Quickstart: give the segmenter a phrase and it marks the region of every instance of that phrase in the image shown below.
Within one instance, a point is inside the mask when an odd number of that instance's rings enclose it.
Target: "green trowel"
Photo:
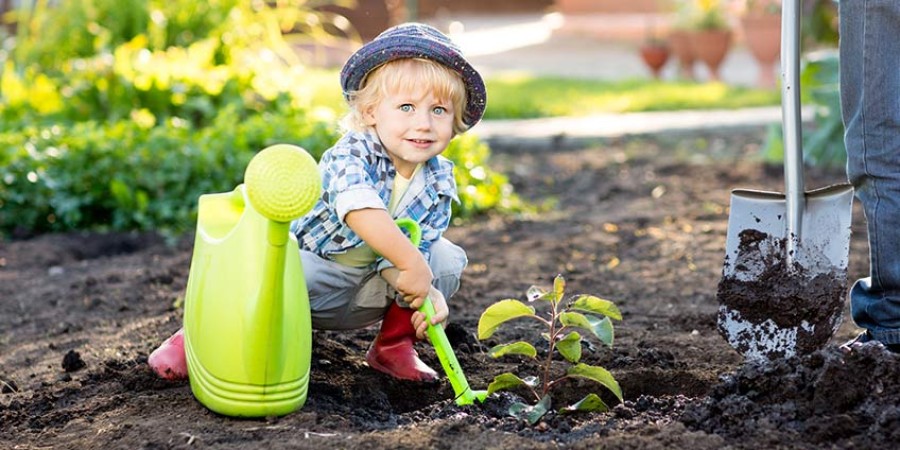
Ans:
[[[184,338],[190,383],[195,397],[212,411],[229,416],[254,417],[277,416],[293,412],[305,403],[309,378],[312,338],[308,294],[295,238],[289,231],[289,222],[310,210],[320,194],[321,183],[315,160],[304,150],[296,146],[281,144],[265,148],[253,158],[246,169],[244,182],[231,192],[200,195],[197,228],[185,299]]]
[[[472,390],[457,359],[442,325],[431,325],[430,321],[435,313],[434,307],[430,299],[426,298],[419,310],[424,314],[429,324],[426,331],[430,341],[435,348],[435,352],[438,357],[455,393],[455,400],[458,405],[472,405],[476,399],[483,403],[487,395],[487,390]],[[406,231],[414,245],[418,246],[421,240],[421,229],[415,221],[409,218],[396,219],[397,226]]]

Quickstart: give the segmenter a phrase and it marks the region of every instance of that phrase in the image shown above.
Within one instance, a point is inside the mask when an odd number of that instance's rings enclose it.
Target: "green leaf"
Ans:
[[[582,354],[581,337],[579,333],[572,331],[568,335],[558,342],[556,347],[565,359],[572,363],[577,363],[580,359]]]
[[[558,410],[560,414],[565,414],[579,412],[587,412],[606,411],[609,409],[606,404],[602,401],[600,397],[593,393],[592,392],[576,403]]]
[[[537,353],[535,347],[528,343],[521,341],[513,343],[497,345],[489,350],[488,355],[495,358],[507,355],[521,355],[535,358]]]
[[[554,280],[553,293],[554,298],[554,302],[559,302],[564,298],[566,283],[565,278],[561,275],[557,275]]]
[[[606,345],[611,346],[613,339],[612,323],[607,316],[602,320],[593,316],[590,316],[575,312],[564,312],[560,314],[560,322],[565,326],[581,328],[591,332]]]
[[[133,204],[131,192],[127,184],[120,180],[114,178],[109,183],[109,190],[113,197],[120,206],[125,207],[129,207]]]
[[[579,377],[589,379],[599,383],[611,391],[621,402],[623,399],[621,389],[618,383],[614,378],[609,371],[601,367],[580,363],[567,369],[567,376]]]
[[[565,326],[575,327],[582,328],[586,330],[591,331],[591,325],[586,316],[580,313],[566,311],[568,312],[562,312],[559,317],[561,323]]]
[[[499,301],[488,307],[480,317],[478,325],[478,339],[483,340],[491,336],[502,323],[519,317],[528,316],[535,316],[535,312],[534,308],[527,305],[518,300],[509,299]]]
[[[525,421],[530,425],[534,425],[548,412],[551,407],[551,400],[549,395],[545,395],[538,403],[533,406],[529,406],[523,403],[516,403],[510,406],[509,411],[510,415],[517,418]]]
[[[622,320],[622,316],[620,311],[611,301],[588,295],[579,295],[574,301],[570,307],[570,309],[603,315],[618,320]]]
[[[500,390],[507,390],[524,385],[529,385],[526,381],[521,379],[512,373],[504,373],[495,377],[488,387],[488,396]]]
[[[591,330],[595,336],[597,336],[599,340],[611,348],[613,346],[614,334],[613,325],[609,317],[605,317],[602,319],[592,315],[585,316],[591,325]]]

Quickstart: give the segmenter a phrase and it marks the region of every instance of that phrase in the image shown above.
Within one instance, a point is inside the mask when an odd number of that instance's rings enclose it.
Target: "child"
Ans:
[[[341,73],[341,85],[351,110],[343,123],[348,132],[322,156],[319,166],[323,179],[323,195],[311,211],[291,225],[300,245],[301,258],[309,294],[313,328],[335,330],[364,328],[381,320],[381,328],[365,357],[370,367],[400,379],[424,381],[436,380],[438,374],[419,359],[414,347],[415,339],[424,339],[427,325],[423,314],[416,310],[428,296],[436,309],[432,324],[444,323],[449,313],[446,301],[458,289],[460,276],[467,263],[465,252],[442,236],[449,224],[451,200],[458,201],[452,163],[440,156],[454,136],[467,130],[482,118],[486,97],[484,83],[477,71],[466,61],[457,47],[441,32],[425,24],[406,23],[387,30],[350,56]],[[148,364],[163,378],[176,379],[187,377],[182,331],[177,332],[151,354]],[[398,218],[412,218],[422,229],[422,241],[417,249],[393,222]]]

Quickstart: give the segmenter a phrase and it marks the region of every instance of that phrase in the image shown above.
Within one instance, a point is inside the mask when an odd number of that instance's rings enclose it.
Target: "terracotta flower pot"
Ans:
[[[646,43],[640,47],[640,53],[643,61],[651,71],[652,74],[655,79],[659,79],[662,68],[664,67],[670,56],[670,50],[668,44],[654,42],[652,43]]]
[[[720,81],[719,68],[730,48],[732,39],[732,32],[729,30],[700,30],[689,33],[691,47],[697,59],[701,61],[708,67],[712,81]]]
[[[780,56],[781,22],[781,17],[777,15],[750,15],[742,18],[741,23],[747,46],[759,66],[758,86],[770,88],[775,86],[774,66]]]
[[[694,75],[693,66],[696,59],[691,45],[688,31],[682,30],[673,30],[670,34],[669,39],[671,51],[675,56],[678,62],[679,70],[679,76],[689,80],[694,80]]]

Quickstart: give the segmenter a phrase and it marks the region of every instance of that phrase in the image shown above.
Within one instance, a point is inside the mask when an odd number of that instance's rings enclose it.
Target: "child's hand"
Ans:
[[[412,264],[407,270],[398,270],[396,279],[394,283],[394,288],[402,295],[405,302],[409,304],[414,309],[418,309],[429,294],[432,287],[431,285],[433,276],[429,267],[422,258],[420,264]]]
[[[430,289],[428,296],[434,307],[435,311],[430,324],[437,325],[446,326],[446,321],[449,315],[449,310],[445,300],[441,292],[432,286]],[[417,306],[416,311],[412,317],[412,322],[415,329],[417,338],[421,340],[427,336],[426,332],[429,324],[426,320],[425,314],[419,311]]]

